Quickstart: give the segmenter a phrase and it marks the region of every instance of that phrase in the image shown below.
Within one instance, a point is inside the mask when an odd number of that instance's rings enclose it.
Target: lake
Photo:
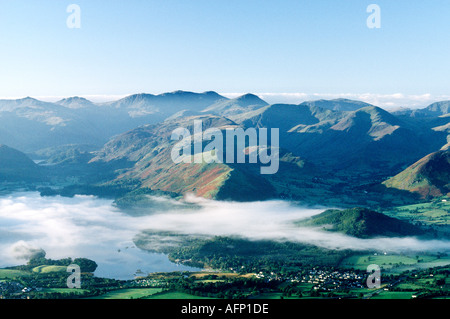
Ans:
[[[349,249],[357,251],[377,251],[393,253],[412,252],[449,252],[450,242],[446,240],[403,237],[356,238],[337,232],[324,231],[321,227],[298,227],[296,221],[321,213],[327,208],[307,208],[298,203],[279,200],[240,203],[242,202],[216,201],[187,195],[183,201],[162,197],[149,197],[149,203],[143,207],[133,210],[124,211],[114,206],[113,201],[92,196],[78,196],[67,198],[58,196],[50,197],[42,197],[36,192],[20,192],[12,194],[0,196],[0,267],[23,264],[28,260],[31,255],[41,250],[46,251],[46,257],[51,259],[84,257],[96,261],[98,265],[96,276],[120,279],[131,279],[137,274],[160,272],[191,270],[196,271],[200,269],[174,264],[163,254],[150,253],[136,247],[133,239],[144,230],[211,237],[216,236],[235,236],[256,240],[289,241],[310,244],[329,249]],[[157,251],[165,242],[163,237],[159,240],[150,241],[145,249]]]
[[[141,216],[132,216],[121,211],[114,206],[111,200],[100,199],[92,196],[77,196],[73,198],[53,197],[41,197],[37,192],[23,192],[0,196],[0,267],[24,264],[32,253],[41,249],[46,252],[46,258],[56,259],[69,257],[73,258],[82,257],[94,260],[98,265],[95,275],[101,277],[120,279],[131,279],[138,275],[146,274],[152,272],[161,272],[190,270],[195,271],[200,269],[176,264],[169,261],[167,255],[147,252],[136,247],[133,242],[133,237],[143,229],[151,226],[144,223]]]

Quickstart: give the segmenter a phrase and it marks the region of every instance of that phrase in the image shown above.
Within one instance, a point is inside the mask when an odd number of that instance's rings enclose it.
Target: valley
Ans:
[[[450,137],[447,101],[435,103],[423,109],[390,112],[368,103],[343,99],[310,101],[299,104],[269,104],[251,93],[231,99],[214,92],[199,93],[176,91],[159,95],[136,94],[109,103],[94,103],[78,96],[52,103],[33,98],[0,101],[0,160],[0,253],[3,267],[0,271],[0,287],[7,298],[285,298],[435,298],[449,295],[448,271],[450,246],[450,161],[448,145]],[[225,136],[228,129],[279,129],[279,143],[254,147],[247,141],[241,150],[234,143],[231,151],[244,153],[244,163],[195,161],[173,162],[171,152],[178,141],[171,138],[176,128],[183,128],[195,136],[195,122],[202,122],[201,133],[213,128]],[[86,285],[81,290],[69,291],[65,284],[64,260],[78,251],[99,264],[97,272],[83,274]],[[280,160],[276,174],[261,174],[261,160],[251,163],[249,157],[268,150]],[[366,287],[367,267],[370,263],[380,265],[383,277],[381,290],[371,290]],[[54,258],[20,266],[14,253],[43,250]],[[206,142],[197,147],[189,142],[192,157],[203,155]],[[27,227],[40,231],[41,239],[27,231]]]

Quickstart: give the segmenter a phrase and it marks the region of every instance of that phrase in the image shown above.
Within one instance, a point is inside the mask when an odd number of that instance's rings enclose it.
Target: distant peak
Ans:
[[[60,100],[60,102],[64,101],[65,102],[82,101],[88,101],[88,100],[82,97],[76,96],[72,96],[74,97],[63,98],[65,99]]]
[[[177,91],[168,92],[160,94],[160,96],[173,95],[180,95],[193,94],[193,92],[186,91],[180,90],[175,90]]]
[[[18,100],[25,101],[38,101],[36,99],[29,96],[26,97]]]
[[[261,99],[256,95],[251,93],[247,93],[237,98],[238,99]]]
[[[247,104],[254,104],[267,105],[269,104],[256,95],[255,94],[247,93],[235,99],[235,101],[241,102],[245,102]]]
[[[203,94],[208,95],[220,95],[216,92],[214,91],[206,91],[204,92],[203,93]]]
[[[82,97],[76,96],[72,96],[74,97],[68,97],[54,103],[56,104],[67,107],[72,108],[79,108],[92,104],[92,102]]]
[[[137,94],[133,94],[125,97],[124,99],[129,100],[140,100],[154,97],[154,95],[146,93],[139,93]]]
[[[202,93],[202,94],[209,96],[219,97],[222,98],[226,98],[222,96],[221,95],[214,91],[207,91]]]

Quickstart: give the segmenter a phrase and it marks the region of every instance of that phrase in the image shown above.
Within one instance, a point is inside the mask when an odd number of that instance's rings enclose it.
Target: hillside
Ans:
[[[416,118],[429,118],[443,116],[450,113],[450,101],[440,101],[431,104],[425,108],[417,109],[407,109],[409,108],[399,110],[394,112],[393,114],[406,116]]]
[[[14,100],[0,100],[0,142],[22,150],[26,152],[33,152],[45,148],[71,144],[92,144],[100,147],[113,136],[135,128],[141,125],[158,123],[177,112],[186,109],[193,111],[200,111],[216,102],[228,99],[214,92],[197,93],[181,91],[176,91],[157,95],[147,94],[135,94],[116,101],[105,103],[94,103],[81,97],[72,97],[60,100],[54,103],[41,101],[30,97]]]
[[[43,175],[39,166],[37,165],[29,158],[23,153],[19,151],[4,145],[0,145],[0,182],[29,182],[38,181],[43,179]]]
[[[442,150],[428,155],[413,164],[400,173],[384,182],[383,184],[389,187],[419,193],[423,198],[440,196],[450,194],[450,150]]]
[[[392,172],[413,162],[431,152],[440,148],[447,142],[445,133],[433,129],[433,124],[426,125],[401,119],[378,107],[368,106],[349,112],[334,111],[316,106],[301,105],[274,104],[249,112],[229,117],[234,121],[246,127],[257,127],[280,128],[280,146],[301,157],[325,169],[334,169],[346,170],[353,175],[358,170],[368,174],[380,173],[388,175]],[[439,125],[445,125],[445,120],[449,121],[449,118],[440,120]]]
[[[374,106],[364,102],[346,99],[340,98],[341,99],[325,100],[324,99],[313,101],[306,101],[301,104],[304,105],[318,107],[335,111],[355,111],[363,107]]]
[[[303,226],[321,226],[330,231],[335,231],[361,238],[368,238],[380,236],[408,236],[423,235],[424,231],[418,227],[408,223],[365,208],[354,208],[350,209],[342,210],[331,209],[312,217],[306,221],[301,221],[297,224]]]
[[[177,91],[156,95],[143,93],[131,95],[116,101],[98,104],[81,97],[70,97],[54,103],[44,102],[31,98],[15,100],[0,100],[0,143],[7,141],[9,146],[26,151],[37,159],[46,159],[48,175],[65,185],[71,181],[79,187],[82,181],[119,188],[123,191],[142,193],[143,189],[181,195],[189,193],[210,198],[242,200],[281,198],[300,200],[310,203],[328,202],[332,205],[341,201],[352,207],[376,202],[406,204],[414,195],[406,191],[379,186],[382,181],[398,173],[427,154],[448,148],[450,117],[446,115],[418,118],[407,115],[396,115],[363,102],[342,99],[310,101],[299,104],[268,104],[257,96],[251,93],[230,99],[213,92],[198,93],[182,91]],[[227,128],[258,128],[278,129],[280,146],[275,149],[280,155],[280,168],[275,175],[261,176],[260,164],[194,163],[172,163],[170,151],[175,142],[170,139],[173,130],[182,127],[191,130],[195,119],[203,119],[205,128],[216,128],[224,132]],[[428,193],[444,193],[445,187],[438,185]],[[441,102],[438,110],[444,111],[445,102]],[[246,152],[261,151],[247,149]],[[89,151],[82,146],[89,145]]]
[[[350,112],[333,111],[314,106],[279,104],[262,106],[255,110],[226,117],[208,114],[176,117],[161,123],[141,126],[112,138],[96,155],[90,163],[115,169],[115,179],[104,181],[109,185],[127,185],[134,191],[145,189],[182,195],[191,193],[208,198],[242,200],[254,200],[276,198],[284,198],[300,200],[310,203],[328,202],[334,204],[338,198],[349,205],[364,205],[372,201],[393,202],[392,196],[400,200],[399,204],[409,200],[410,195],[374,187],[393,174],[426,154],[430,149],[442,147],[446,139],[438,132],[429,129],[429,135],[422,134],[423,129],[413,130],[410,124],[379,108],[370,106]],[[203,119],[204,129],[215,127],[223,131],[227,128],[278,128],[280,133],[280,167],[275,175],[261,176],[258,164],[197,163],[172,163],[170,151],[175,142],[170,140],[171,132],[181,126],[192,132],[194,119]]]
[[[194,119],[202,119],[207,127],[214,127],[223,128],[235,125],[229,120],[216,116],[197,116],[166,122],[161,124],[144,126],[120,135],[108,142],[105,146],[91,162],[96,163],[104,163],[121,162],[126,163],[124,167],[112,184],[119,184],[124,182],[131,183],[140,188],[147,188],[153,190],[159,190],[183,195],[189,193],[211,198],[215,196],[224,182],[229,179],[232,170],[229,166],[219,163],[178,163],[174,163],[171,158],[171,149],[175,142],[171,140],[172,131],[179,127],[186,127],[192,129]]]
[[[116,109],[125,109],[130,117],[134,118],[152,115],[156,116],[161,119],[168,117],[182,110],[199,111],[219,101],[229,100],[215,92],[210,92],[198,93],[182,91],[176,91],[157,95],[149,94],[137,94],[131,95],[117,101],[101,104],[105,107],[107,106]]]
[[[167,121],[159,124],[143,126],[120,135],[113,139],[104,146],[91,161],[92,165],[107,165],[116,167],[116,178],[107,182],[108,185],[132,185],[132,195],[139,189],[145,189],[183,195],[190,193],[207,198],[242,201],[268,199],[278,197],[290,187],[285,182],[294,178],[298,182],[307,177],[310,181],[313,167],[285,150],[280,150],[280,168],[276,176],[261,176],[260,171],[260,163],[249,164],[247,160],[245,164],[211,163],[174,163],[171,158],[172,146],[177,142],[170,140],[173,129],[180,127],[186,127],[192,132],[193,120],[202,119],[204,126],[204,130],[210,127],[217,128],[225,133],[224,129],[240,127],[235,123],[227,118],[211,115],[202,115]],[[248,149],[244,150],[248,154],[256,150]]]
[[[237,98],[228,100],[221,100],[204,109],[202,112],[207,113],[216,114],[228,117],[234,115],[243,113],[251,111],[268,105],[268,103],[261,99],[257,96],[252,94],[246,94]]]

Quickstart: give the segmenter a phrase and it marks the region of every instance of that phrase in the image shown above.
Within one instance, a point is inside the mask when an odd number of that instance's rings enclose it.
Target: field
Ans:
[[[283,297],[283,293],[279,292],[270,292],[268,293],[263,293],[250,299],[297,299],[302,298],[304,297],[292,296],[288,296],[290,297],[284,296]]]
[[[215,299],[213,298],[212,298],[197,296],[181,292],[173,291],[168,291],[170,292],[165,292],[149,296],[143,299]]]
[[[55,272],[66,271],[67,267],[65,266],[46,265],[41,265],[36,267],[35,266],[32,270],[33,272],[40,273],[46,273]]]
[[[23,276],[25,276],[29,275],[29,273],[25,271],[12,269],[0,269],[0,279],[11,279]]]
[[[160,288],[131,288],[127,289],[120,289],[111,291],[99,296],[88,298],[89,299],[134,299],[151,296],[152,295],[160,292],[163,290]]]
[[[75,293],[82,294],[86,292],[86,290],[84,289],[80,289],[62,288],[43,288],[41,291],[41,292],[46,293],[60,293],[58,294]]]
[[[360,270],[366,270],[368,265],[373,264],[379,265],[381,269],[389,273],[400,273],[406,270],[429,268],[438,266],[442,266],[450,264],[450,257],[439,257],[431,255],[394,255],[386,254],[371,255],[365,254],[367,255],[353,255],[343,260],[340,265],[342,267],[349,267]]]
[[[404,206],[399,206],[383,212],[384,213],[392,217],[409,220],[413,222],[420,222],[429,225],[445,225],[450,226],[450,198],[446,197],[440,197],[430,202]]]
[[[378,294],[374,295],[371,299],[412,299],[412,296],[416,293],[407,291],[407,292],[387,291],[383,291]]]
[[[211,276],[215,276],[216,278],[214,279],[218,280],[221,280],[225,278],[229,279],[232,278],[250,278],[254,276],[254,273],[242,274],[226,272],[213,272],[205,271],[203,272],[194,272],[190,273],[189,277],[193,277],[197,280],[208,280],[203,278]]]

